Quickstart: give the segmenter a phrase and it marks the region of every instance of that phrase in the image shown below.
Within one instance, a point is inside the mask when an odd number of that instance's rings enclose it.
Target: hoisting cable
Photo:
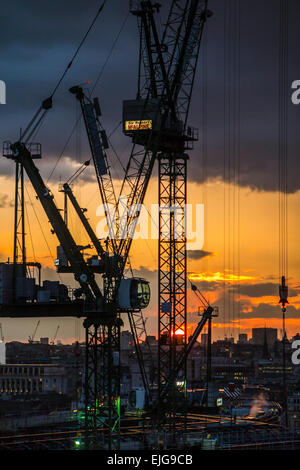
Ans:
[[[239,324],[239,308],[236,300],[238,292],[240,279],[239,270],[239,184],[239,163],[240,157],[239,153],[240,127],[240,54],[239,48],[240,44],[240,0],[234,0],[233,25],[233,46],[232,69],[233,80],[232,97],[233,104],[232,115],[232,201],[232,239],[231,244],[232,270],[233,274],[238,273],[237,280],[237,289],[231,288],[232,316],[232,335],[234,338],[234,330],[236,323],[236,312],[238,309],[238,326]]]
[[[224,85],[223,108],[224,129],[223,134],[223,179],[224,183],[223,194],[223,296],[224,328],[224,338],[227,334],[227,323],[228,319],[227,304],[227,294],[228,296],[226,278],[226,260],[227,224],[228,217],[227,216],[227,190],[226,186],[227,182],[227,162],[228,158],[227,141],[228,138],[227,133],[227,128],[229,120],[227,115],[228,113],[228,93],[229,95],[228,86],[228,65],[229,47],[228,43],[229,27],[229,20],[228,18],[230,14],[229,9],[228,2],[225,2],[224,9],[224,29],[223,33],[224,55],[224,60],[223,81]]]
[[[35,207],[33,203],[26,185],[25,183],[25,190],[27,194],[29,201],[34,213],[36,219],[42,234],[44,240],[46,245],[51,259],[52,259],[53,264],[54,266],[54,258],[51,251],[50,247],[44,232],[39,218],[36,212]],[[62,279],[60,274],[58,273],[57,273],[61,283],[62,283]]]
[[[287,0],[280,0],[280,9],[279,13],[280,19],[279,56],[279,74],[278,78],[279,94],[279,107],[278,111],[279,117],[278,167],[279,179],[278,183],[279,201],[279,278],[281,282],[279,286],[279,294],[282,313],[282,359],[283,363],[282,392],[282,399],[285,424],[288,428],[288,407],[287,400],[288,390],[286,376],[286,342],[287,338],[286,331],[286,305],[288,302],[288,287],[286,283],[288,276],[288,219],[287,196],[288,191],[287,182],[287,167],[288,151],[287,144],[288,136],[287,121],[288,117],[287,108],[288,70],[288,4]]]
[[[89,34],[98,18],[104,7],[107,1],[108,0],[104,0],[97,12],[93,20],[72,57],[58,81],[53,90],[50,96],[44,100],[39,108],[36,112],[26,128],[25,129],[20,138],[20,141],[24,141],[25,137],[26,139],[25,143],[27,143],[36,130],[39,125],[41,121],[45,116],[48,110],[52,108],[52,104],[53,98],[55,94],[60,86],[67,73],[71,67],[80,50],[85,42]],[[30,131],[29,135],[26,138],[26,135]],[[31,129],[34,124],[33,130]]]
[[[92,88],[91,93],[92,95],[99,81],[102,76],[106,66],[113,52],[115,47],[124,28],[126,24],[128,18],[130,14],[130,12],[128,12],[125,18],[117,35],[112,45],[108,55],[100,71]]]
[[[192,291],[194,291],[199,300],[201,301],[206,308],[210,305],[207,299],[206,299],[202,293],[195,284],[191,283],[193,282],[188,278],[188,280],[190,284]]]
[[[86,170],[89,165],[91,161],[91,159],[90,159],[86,161],[85,161],[66,182],[67,184],[71,184]]]
[[[241,275],[240,262],[240,214],[241,207],[240,200],[240,184],[241,148],[241,85],[241,7],[240,0],[238,0],[237,12],[236,37],[237,50],[236,61],[236,76],[237,74],[236,87],[237,98],[236,117],[237,134],[236,141],[236,172],[237,172],[235,185],[237,189],[237,205],[236,209],[237,223],[237,265],[238,287],[236,292],[238,300],[237,308],[238,314],[238,334],[240,334],[240,322],[241,318],[240,313],[240,296],[241,292],[240,281],[240,273]]]
[[[91,96],[93,94],[94,90],[100,79],[111,56],[114,49],[127,21],[128,15],[129,14],[127,14],[115,39],[110,50],[106,59],[96,79],[95,83],[92,88],[91,92]],[[54,167],[51,172],[47,180],[47,184],[48,183],[54,172],[58,164],[65,152],[66,148],[67,148],[72,137],[78,125],[82,118],[81,114],[78,119],[76,121],[70,133],[62,150],[55,163]],[[111,133],[109,137],[115,132],[122,122],[122,120]]]
[[[240,44],[240,0],[230,0],[225,4],[224,17],[224,138],[223,175],[224,182],[223,207],[224,214],[223,219],[223,295],[224,317],[224,330],[230,337],[234,336],[236,323],[236,310],[240,319],[239,307],[236,302],[238,292],[233,285],[236,279],[235,274],[238,270],[238,283],[240,278],[239,239],[239,226],[240,222],[239,215],[239,197],[240,147]],[[237,289],[240,289],[238,284]]]

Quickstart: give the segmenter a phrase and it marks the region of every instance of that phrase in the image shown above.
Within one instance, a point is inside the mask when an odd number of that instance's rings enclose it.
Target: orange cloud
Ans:
[[[222,282],[226,281],[231,282],[238,282],[258,280],[258,278],[253,276],[239,275],[237,275],[233,273],[225,272],[226,273],[218,272],[212,273],[207,272],[205,273],[192,273],[188,275],[189,280],[197,282],[197,281],[216,282]]]

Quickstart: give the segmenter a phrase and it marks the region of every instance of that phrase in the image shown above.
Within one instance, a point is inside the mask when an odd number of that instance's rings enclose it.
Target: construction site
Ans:
[[[244,241],[240,226],[249,209],[241,209],[240,190],[264,192],[263,183],[244,182],[241,167],[241,128],[245,82],[241,86],[241,37],[250,33],[241,26],[247,15],[239,0],[174,0],[161,3],[148,0],[121,2],[126,15],[102,48],[106,12],[113,15],[114,0],[89,6],[94,13],[77,27],[71,56],[67,55],[48,91],[42,79],[37,95],[45,93],[41,102],[30,102],[31,116],[21,127],[17,115],[10,139],[1,133],[3,143],[2,170],[9,172],[14,193],[7,208],[12,217],[1,242],[0,293],[0,450],[104,450],[108,451],[227,450],[300,449],[300,372],[292,358],[298,338],[297,299],[299,287],[293,265],[288,272],[289,239],[288,204],[289,191],[287,154],[289,82],[288,69],[289,1],[273,1],[278,16],[276,52],[278,60],[278,156],[273,154],[271,164],[279,173],[279,183],[275,183],[277,224],[271,236],[279,239],[278,251],[274,248],[271,262],[280,268],[260,274],[262,253],[257,249],[257,229],[252,245]],[[215,172],[214,179],[208,179],[211,95],[216,95],[224,139]],[[99,84],[119,43],[124,42],[124,30],[129,31],[125,49],[136,65],[132,75],[134,82],[127,90],[126,57],[120,53],[122,72],[108,71],[105,93]],[[218,101],[219,91],[207,92],[212,75],[208,67],[222,58],[224,71],[224,97]],[[91,35],[102,50],[96,67],[101,70],[94,81],[89,76],[87,54]],[[62,127],[64,148],[49,160],[40,136],[42,132],[53,146]],[[223,248],[223,267],[209,275],[210,258],[218,259],[218,248],[212,253],[211,231]],[[59,114],[65,105],[74,114],[69,135]],[[105,116],[110,101],[117,108],[118,124]],[[84,195],[88,184],[96,207],[96,218]],[[249,251],[248,269],[241,269],[242,250]],[[213,204],[207,195],[224,182]],[[211,42],[222,25],[219,50]],[[73,141],[75,152],[74,162],[65,158]],[[11,253],[4,259],[2,246],[9,245]],[[201,192],[196,185],[196,172],[201,173]],[[211,214],[217,209],[208,229],[206,211]],[[45,255],[39,258],[40,244],[46,243]],[[24,330],[13,337],[13,324]],[[256,159],[244,172],[254,172]],[[55,117],[48,130],[47,124],[53,112]],[[148,243],[149,219],[152,237]],[[259,201],[252,210],[259,212]],[[218,229],[221,218],[224,231]]]

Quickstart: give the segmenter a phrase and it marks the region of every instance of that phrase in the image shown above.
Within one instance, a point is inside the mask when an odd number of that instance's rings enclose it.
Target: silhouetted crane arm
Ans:
[[[45,185],[37,167],[36,167],[32,158],[31,154],[24,144],[20,142],[17,142],[11,146],[15,158],[21,162],[26,172],[48,218],[68,260],[74,271],[74,277],[79,283],[87,299],[95,303],[97,299],[102,299],[102,294],[95,280],[94,274],[89,269],[80,251],[55,204],[53,196]]]
[[[83,210],[79,205],[77,200],[73,193],[71,188],[67,182],[63,186],[63,190],[66,195],[67,195],[73,206],[84,227],[100,258],[103,259],[105,255],[105,252],[100,242],[92,228],[89,222],[85,216]]]
[[[185,361],[188,357],[192,350],[200,334],[205,326],[207,322],[214,312],[214,307],[208,306],[204,311],[202,317],[195,330],[186,347],[183,351],[181,356],[179,357],[176,368],[171,375],[171,380],[176,380],[181,369]],[[169,383],[166,383],[161,393],[162,396],[166,395],[168,391]]]
[[[87,97],[80,86],[75,86],[70,88],[70,92],[76,96],[80,104],[92,156],[101,197],[105,212],[109,234],[109,243],[114,253],[116,253],[116,248],[117,244],[116,239],[118,235],[118,215],[116,210],[117,202],[113,183],[105,149],[109,146],[108,145],[106,134],[104,130],[100,128],[99,116],[101,112],[97,99],[93,102]]]
[[[184,362],[185,357],[187,358],[192,350],[199,336],[206,324],[208,320],[212,315],[214,311],[213,307],[209,306],[204,311],[203,315],[187,345],[186,349],[185,354],[182,355],[178,362],[177,372],[178,371],[179,371]]]
[[[212,307],[207,300],[203,294],[199,290],[197,286],[190,281],[191,287],[200,302],[203,309],[202,317],[200,321],[194,331],[186,346],[178,360],[177,365],[171,377],[173,381],[175,380],[186,359],[187,359],[193,348],[198,338],[209,319],[218,314],[218,307]],[[169,384],[166,384],[162,391],[162,394],[166,394],[168,389]]]
[[[58,325],[56,329],[55,334],[51,342],[54,346],[55,341],[57,337],[58,329],[59,331],[60,326]]]
[[[39,319],[34,330],[32,337],[29,337],[29,342],[34,342],[34,339],[37,332],[38,326],[39,328],[40,321]]]

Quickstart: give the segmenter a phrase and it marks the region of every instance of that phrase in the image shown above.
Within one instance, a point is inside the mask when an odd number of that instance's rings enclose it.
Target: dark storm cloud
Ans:
[[[253,2],[244,0],[241,4],[240,29],[241,33],[240,52],[240,161],[239,184],[254,189],[272,191],[278,189],[278,101],[279,13],[279,0],[266,0],[255,3],[255,19],[253,23],[251,13]],[[230,1],[209,1],[214,14],[207,24],[207,33],[205,39],[207,46],[207,117],[206,126],[207,138],[206,171],[201,172],[199,166],[203,153],[201,140],[191,158],[189,176],[192,180],[201,181],[205,178],[232,181],[234,177],[234,172],[233,155],[231,159],[231,171],[226,163],[226,174],[224,174],[224,149],[230,145],[234,149],[233,133],[238,130],[229,119],[227,106],[226,125],[230,127],[231,138],[228,142],[229,131],[225,133],[226,142],[224,142],[224,96],[228,96],[230,86],[233,92],[233,72],[225,93],[224,61],[228,72],[231,59],[224,60],[224,45],[222,40],[224,32],[224,5],[229,5]],[[288,191],[293,192],[299,189],[299,179],[300,161],[298,157],[298,150],[300,142],[300,135],[298,128],[300,117],[300,106],[296,106],[291,103],[291,84],[300,74],[300,65],[298,59],[298,46],[300,39],[299,23],[300,19],[300,3],[296,0],[290,0],[289,5],[289,37],[288,82],[286,91],[288,114]],[[201,128],[203,122],[202,105],[203,75],[200,71],[196,82],[191,119],[192,124]],[[230,112],[232,117],[233,101]],[[225,159],[228,163],[228,154]]]
[[[157,282],[158,276],[158,271],[149,269],[147,267],[141,266],[140,265],[139,269],[133,269],[134,275],[138,277],[141,277],[146,279],[151,283]]]
[[[278,303],[278,306],[262,303],[257,306],[253,306],[251,311],[245,311],[241,310],[240,319],[260,318],[281,318],[282,314],[281,313],[281,308]],[[294,318],[299,319],[299,315],[300,311],[293,306],[289,305],[287,311],[287,318]]]
[[[193,280],[191,284],[195,284],[200,291],[217,291],[219,288],[220,290],[221,285],[219,282],[203,281],[197,281]],[[190,287],[190,284],[188,284],[188,287]],[[188,274],[189,276],[189,273]]]
[[[0,76],[7,84],[7,105],[0,107],[0,140],[15,140],[18,136],[20,127],[24,128],[43,99],[49,96],[100,6],[101,2],[96,1],[86,2],[82,0],[60,2],[56,0],[49,3],[32,0],[25,2],[15,0],[6,5],[2,20],[0,36]],[[75,98],[67,91],[73,84],[91,82],[90,89],[95,82],[124,20],[128,13],[128,3],[120,0],[111,0],[107,4],[54,99],[54,107],[49,112],[36,138],[43,143],[43,158],[52,169],[79,116],[79,108]],[[99,95],[104,116],[103,121],[109,134],[121,119],[122,109],[121,103],[124,98],[135,95],[137,54],[131,52],[137,50],[136,39],[137,35],[135,18],[130,16],[117,46],[114,50],[95,91]],[[64,154],[79,162],[88,159],[90,154],[82,124],[74,134]],[[11,175],[9,164],[1,165],[1,174]],[[53,175],[53,179],[58,179],[63,166],[63,159]],[[38,161],[38,166],[44,165]]]
[[[13,0],[2,6],[0,38],[0,79],[5,80],[7,85],[7,105],[0,107],[0,140],[17,139],[19,128],[25,126],[42,100],[49,95],[88,27],[101,2],[96,1],[70,0],[46,2]],[[260,190],[276,190],[278,181],[277,166],[278,136],[278,56],[279,0],[266,0],[255,3],[255,15],[253,15],[253,1],[245,0],[241,3],[241,24],[240,77],[241,81],[240,102],[240,142],[241,156],[239,181],[240,185]],[[79,111],[74,98],[68,92],[68,88],[74,84],[95,81],[128,12],[128,0],[109,0],[106,5],[94,28],[54,100],[54,105],[38,135],[38,139],[43,143],[43,157],[50,172],[70,133],[78,116]],[[200,182],[206,179],[230,179],[230,173],[224,174],[224,5],[228,5],[228,0],[209,0],[209,6],[214,12],[207,25],[207,139],[206,172],[202,171],[201,166],[203,153],[201,141],[190,155],[189,170],[189,179]],[[122,118],[122,100],[136,97],[138,37],[135,18],[130,14],[123,32],[96,89],[102,105],[104,125],[109,133]],[[288,93],[289,153],[289,192],[295,191],[300,188],[298,150],[300,143],[298,124],[300,117],[300,107],[290,104],[290,88]],[[289,87],[292,81],[300,78],[300,65],[298,57],[300,6],[298,0],[289,0]],[[202,64],[202,48],[189,122],[201,129],[203,121],[201,112],[203,83]],[[64,154],[77,161],[83,161],[90,156],[84,131],[81,125]],[[114,143],[120,153],[128,143],[119,130],[114,135]],[[53,176],[54,180],[59,178],[60,172],[67,173],[62,160]],[[8,165],[0,163],[0,174],[12,175]],[[129,150],[125,150],[122,159],[126,162]]]
[[[253,305],[250,298],[237,300],[232,298],[229,299],[227,294],[221,292],[215,303],[219,308],[219,312],[218,323],[226,323],[241,320],[246,320],[256,318],[268,319],[269,318],[275,318],[282,319],[281,307],[279,303],[274,305],[261,302],[257,305]],[[293,305],[288,305],[287,308],[286,318],[294,318],[299,319],[300,309],[295,308]]]
[[[214,253],[212,252],[207,251],[203,250],[188,250],[187,253],[188,258],[192,260],[198,260],[209,257],[213,256]]]
[[[254,297],[274,296],[278,295],[278,284],[274,283],[263,283],[259,284],[239,284],[241,285],[236,284],[231,287],[230,290],[249,297]],[[300,291],[295,288],[289,288],[289,296],[297,296]]]
[[[81,162],[75,162],[72,158],[68,157],[63,157],[60,162],[56,171],[54,171],[51,177],[51,182],[57,183],[58,182],[64,182],[68,180],[78,169],[82,168]],[[96,182],[95,171],[92,165],[89,165],[83,172],[78,180],[78,184],[83,184],[86,182]],[[42,160],[39,166],[40,169],[43,174],[49,176],[51,175],[53,168],[53,161],[46,160]]]
[[[36,53],[35,47],[38,41],[40,49],[53,45],[70,42],[72,46],[74,41],[78,40],[78,34],[85,27],[87,28],[91,19],[96,13],[97,9],[103,2],[97,1],[84,2],[81,0],[70,0],[46,2],[41,2],[34,0],[28,0],[24,2],[16,0],[12,0],[6,4],[2,11],[2,18],[10,21],[3,21],[2,27],[3,39],[0,47],[4,49],[15,44],[19,45],[20,40],[24,40],[23,47],[33,47],[33,54]],[[13,28],[14,34],[10,34]]]

